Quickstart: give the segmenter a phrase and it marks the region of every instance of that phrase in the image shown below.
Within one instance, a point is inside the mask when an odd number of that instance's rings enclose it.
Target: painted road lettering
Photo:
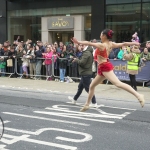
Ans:
[[[117,108],[109,106],[100,105],[98,109],[94,109],[94,113],[87,112],[83,113],[78,111],[74,111],[73,109],[79,108],[84,104],[75,105],[71,105],[65,104],[67,105],[54,105],[51,107],[46,107],[44,111],[33,111],[33,115],[27,115],[22,113],[7,112],[3,112],[4,115],[9,115],[13,117],[21,117],[27,119],[33,119],[49,121],[60,123],[73,125],[83,127],[89,127],[91,122],[97,122],[101,123],[114,124],[116,119],[122,119],[126,116],[128,115],[135,110],[126,108]],[[23,130],[14,128],[10,128],[6,125],[12,123],[12,122],[6,119],[5,123],[7,123],[5,126],[5,131],[8,131],[6,132],[1,140],[0,149],[7,150],[10,145],[23,141],[24,142],[33,143],[39,145],[43,145],[49,147],[53,147],[63,149],[73,150],[77,150],[77,146],[71,146],[72,143],[80,144],[81,143],[90,141],[93,137],[90,134],[73,130],[69,130],[58,128],[42,128],[38,129],[35,131]],[[36,139],[36,137],[40,137],[41,136],[45,133],[47,133],[48,131],[49,135],[52,131],[57,133],[54,139],[60,141],[61,143],[54,142],[48,141],[50,139],[46,139],[46,141]],[[113,109],[123,109],[122,113],[119,114],[109,113],[105,111],[101,110],[101,107],[105,107]],[[67,134],[67,137],[63,136],[59,136],[59,133],[63,133]],[[71,138],[72,135],[77,135],[78,138]],[[56,118],[57,119],[46,117],[44,116],[52,116]],[[64,141],[69,143],[65,144],[60,144]],[[68,119],[72,119],[75,121],[69,120],[71,121],[65,120],[65,118]],[[82,120],[84,121],[88,121],[90,123],[83,123]],[[37,114],[43,115],[41,116],[37,116]],[[61,117],[62,119],[59,118]],[[10,132],[11,134],[8,133]],[[22,135],[17,135],[20,134]]]

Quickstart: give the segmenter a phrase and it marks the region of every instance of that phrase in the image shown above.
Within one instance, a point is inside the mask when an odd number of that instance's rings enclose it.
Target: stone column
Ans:
[[[48,32],[47,21],[48,17],[42,17],[41,20],[41,38],[42,42],[45,42],[52,43],[52,34],[50,34],[49,30]]]
[[[77,15],[78,16],[73,16],[74,18],[74,37],[75,37],[79,40],[85,40],[84,24],[84,16],[80,15],[79,16]]]
[[[100,39],[100,35],[101,31],[105,28],[105,21],[106,15],[105,11],[106,5],[106,0],[92,0],[91,3],[92,10],[91,11],[92,16],[91,17],[91,38],[94,39]]]
[[[7,40],[8,40],[7,37],[7,1],[5,0],[0,0],[0,43],[2,43]]]

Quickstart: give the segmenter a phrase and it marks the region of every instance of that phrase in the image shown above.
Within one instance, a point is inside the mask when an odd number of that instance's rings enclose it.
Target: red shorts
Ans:
[[[98,75],[103,76],[104,76],[103,73],[104,72],[108,72],[114,69],[113,65],[108,61],[109,62],[105,62],[103,63],[98,65]]]

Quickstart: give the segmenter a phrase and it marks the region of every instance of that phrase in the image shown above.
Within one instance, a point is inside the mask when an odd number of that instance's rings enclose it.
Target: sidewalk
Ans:
[[[62,83],[53,81],[37,80],[23,79],[13,78],[9,78],[5,77],[7,78],[0,78],[0,87],[6,87],[15,89],[16,88],[20,89],[33,90],[43,91],[47,91],[49,90],[53,92],[53,91],[61,93],[68,93],[68,95],[74,95],[76,92],[78,87],[78,83]],[[95,94],[95,95],[100,97],[103,98],[108,99],[127,100],[136,99],[134,96],[127,92],[112,85],[100,84],[96,87]],[[144,87],[138,87],[138,92],[144,94],[146,100],[150,101],[150,88]],[[87,96],[87,92],[83,91],[83,95]]]

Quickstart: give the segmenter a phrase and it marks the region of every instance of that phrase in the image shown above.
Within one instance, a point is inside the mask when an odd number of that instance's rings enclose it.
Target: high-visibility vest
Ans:
[[[138,70],[139,68],[138,64],[140,56],[139,54],[133,53],[132,52],[133,56],[133,59],[127,62],[127,68],[130,70]]]

